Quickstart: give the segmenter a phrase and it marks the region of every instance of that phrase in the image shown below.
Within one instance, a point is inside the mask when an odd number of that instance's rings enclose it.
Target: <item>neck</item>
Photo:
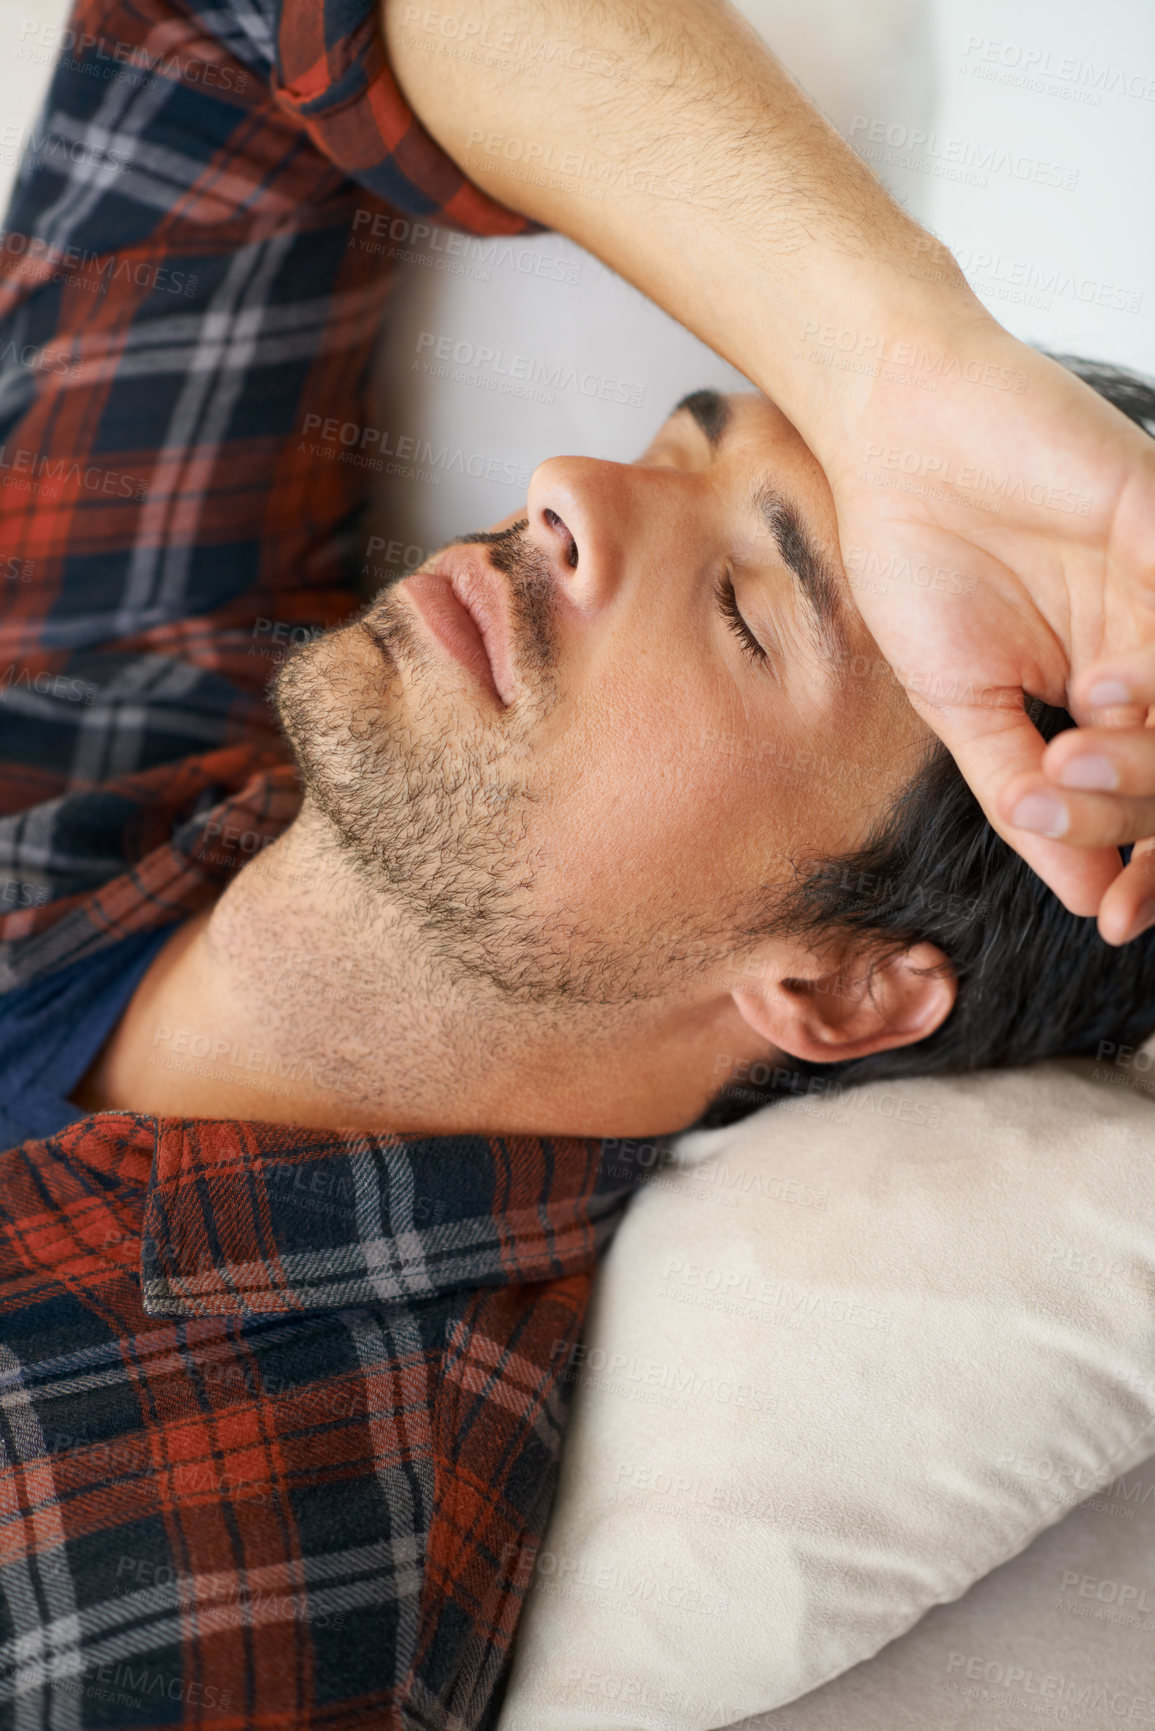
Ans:
[[[158,957],[76,1102],[91,1109],[111,1106],[180,1116],[225,1117],[410,1134],[489,1132],[568,1135],[647,1134],[628,1104],[630,1077],[620,1030],[580,1033],[541,1010],[515,1016],[495,988],[472,976],[465,983],[437,965],[436,941],[407,922],[402,911],[359,883],[354,869],[329,839],[325,821],[306,808],[287,832],[242,870],[214,907],[183,926]]]

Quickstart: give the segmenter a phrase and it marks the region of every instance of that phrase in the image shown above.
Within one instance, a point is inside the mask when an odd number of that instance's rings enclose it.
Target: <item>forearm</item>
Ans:
[[[723,0],[453,0],[434,9],[422,0],[383,0],[385,37],[396,76],[423,123],[477,185],[510,206],[574,238],[623,275],[771,395],[819,451],[838,419],[836,402],[855,390],[853,372],[815,364],[813,338],[830,325],[852,332],[864,360],[889,353],[933,318],[956,316],[961,324],[984,316],[949,254],[906,215],[790,79],[758,36]]]

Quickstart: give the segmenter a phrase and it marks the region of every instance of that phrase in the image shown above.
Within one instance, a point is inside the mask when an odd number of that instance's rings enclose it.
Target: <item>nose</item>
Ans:
[[[542,462],[531,475],[527,497],[527,514],[532,541],[546,554],[558,590],[575,608],[588,613],[599,612],[612,600],[626,575],[628,547],[635,532],[639,506],[635,466],[579,457],[555,457]]]

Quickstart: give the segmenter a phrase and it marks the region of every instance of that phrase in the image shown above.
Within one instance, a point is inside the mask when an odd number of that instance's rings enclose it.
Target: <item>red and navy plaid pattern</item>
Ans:
[[[218,801],[240,798],[249,779],[284,754],[264,695],[271,663],[253,648],[260,619],[288,632],[337,624],[357,606],[355,554],[366,476],[338,445],[317,454],[317,427],[366,423],[366,381],[384,304],[389,266],[358,232],[394,208],[482,233],[515,233],[533,227],[471,186],[407,110],[385,62],[373,0],[80,0],[70,22],[71,51],[58,65],[0,240],[0,925],[6,986],[42,971],[46,952],[21,944]],[[99,932],[106,942],[153,917],[143,904]],[[182,894],[160,919],[198,905]],[[239,745],[252,768],[220,753]]]
[[[0,1155],[0,1727],[211,1727],[213,1731],[469,1730],[493,1725],[526,1574],[553,1492],[571,1344],[576,1340],[597,1255],[626,1202],[634,1172],[595,1141],[492,1136],[365,1137],[249,1122],[173,1121],[109,1112]],[[304,416],[358,422],[386,285],[380,255],[355,245],[358,212],[404,212],[491,234],[532,228],[473,188],[414,121],[389,73],[370,0],[80,0],[0,247],[0,991],[35,979],[127,934],[168,924],[208,904],[236,868],[294,817],[299,792],[263,695],[270,663],[252,652],[257,620],[325,628],[352,611],[363,470],[312,453]]]
[[[528,1138],[343,1136],[276,1125],[170,1121],[109,1112],[0,1155],[0,1486],[0,1724],[7,1726],[281,1728],[469,1728],[492,1725],[531,1558],[545,1524],[565,1414],[564,1371],[579,1330],[595,1262],[625,1200],[595,1142]]]

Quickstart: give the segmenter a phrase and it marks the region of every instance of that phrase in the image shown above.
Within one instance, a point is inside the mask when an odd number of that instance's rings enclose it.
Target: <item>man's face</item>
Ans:
[[[754,933],[758,916],[793,878],[792,861],[853,851],[913,773],[928,738],[858,617],[841,563],[833,507],[823,473],[791,424],[762,396],[698,393],[671,415],[633,465],[559,456],[535,469],[525,509],[488,532],[452,544],[378,596],[363,618],[302,648],[283,668],[277,699],[311,798],[335,827],[361,879],[402,913],[453,985],[493,1008],[534,1011],[525,1035],[570,1030],[588,1040],[667,1041],[691,1028],[704,1053],[739,1031],[727,1024],[726,987],[775,965],[774,945]]]

